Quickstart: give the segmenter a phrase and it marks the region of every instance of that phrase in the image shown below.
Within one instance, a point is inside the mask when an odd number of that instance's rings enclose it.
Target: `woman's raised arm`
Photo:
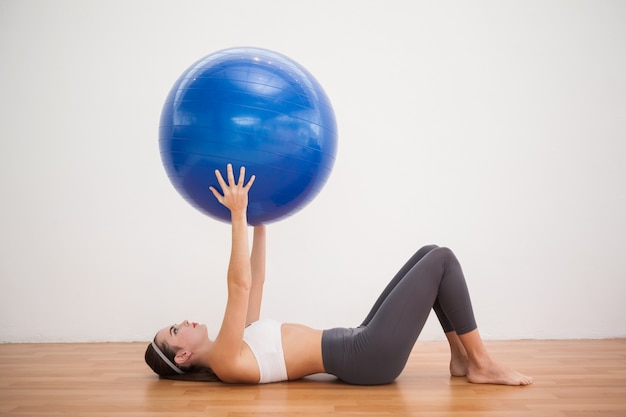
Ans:
[[[251,266],[251,289],[249,299],[246,323],[249,324],[259,320],[262,301],[266,267],[266,229],[264,225],[254,227],[252,250],[250,258]]]
[[[227,184],[220,172],[216,171],[217,180],[222,190],[222,195],[213,187],[209,188],[217,200],[231,211],[232,242],[230,259],[227,276],[228,298],[222,325],[214,343],[213,354],[218,364],[229,364],[236,365],[241,346],[247,315],[250,292],[252,285],[252,275],[249,251],[247,217],[248,192],[254,181],[254,175],[245,184],[245,168],[241,167],[238,181],[234,177],[232,165],[228,163],[227,170]],[[224,369],[226,379],[231,369]],[[213,369],[219,374],[218,369]]]

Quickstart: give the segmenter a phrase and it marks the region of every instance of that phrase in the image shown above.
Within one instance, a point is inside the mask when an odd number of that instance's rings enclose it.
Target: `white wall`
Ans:
[[[224,308],[229,228],[199,214],[177,195],[161,167],[156,132],[163,99],[178,76],[195,60],[218,49],[242,45],[269,48],[288,55],[309,69],[323,85],[334,104],[340,130],[338,160],[328,184],[316,200],[299,214],[269,227],[269,266],[264,315],[321,327],[358,324],[395,270],[422,244],[435,243],[453,248],[464,265],[482,334],[489,339],[626,337],[626,218],[626,1],[412,1],[354,0],[164,1],[67,1],[0,0],[0,341],[147,341],[158,328],[186,318],[207,322],[214,335]],[[442,336],[433,315],[422,337],[436,340]]]

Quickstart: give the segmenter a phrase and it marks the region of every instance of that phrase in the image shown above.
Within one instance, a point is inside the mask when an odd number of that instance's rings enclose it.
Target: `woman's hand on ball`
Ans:
[[[248,192],[255,180],[255,175],[251,176],[247,183],[245,183],[245,167],[241,166],[238,180],[235,180],[232,164],[227,164],[227,176],[228,184],[224,179],[220,171],[216,169],[215,174],[222,191],[220,194],[212,185],[209,188],[219,203],[227,207],[231,212],[231,214],[245,214],[247,209],[248,201]]]

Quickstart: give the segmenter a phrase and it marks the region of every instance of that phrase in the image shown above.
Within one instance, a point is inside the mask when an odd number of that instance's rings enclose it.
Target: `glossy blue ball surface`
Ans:
[[[175,189],[193,206],[210,217],[227,222],[231,221],[229,210],[216,201],[208,186],[213,186],[220,190],[214,172],[218,168],[226,179],[226,165],[231,162],[237,176],[241,165],[246,166],[246,177],[257,176],[249,194],[248,222],[252,225],[274,222],[294,214],[313,200],[323,187],[332,171],[337,151],[337,129],[335,115],[329,99],[318,81],[302,66],[282,54],[259,48],[230,48],[213,53],[200,59],[182,74],[171,89],[162,109],[159,132],[159,143],[162,161],[168,176]]]

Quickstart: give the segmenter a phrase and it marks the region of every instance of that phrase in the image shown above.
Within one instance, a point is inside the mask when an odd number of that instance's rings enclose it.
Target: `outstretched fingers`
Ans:
[[[245,166],[241,166],[237,185],[246,191],[250,189],[255,180],[255,176],[253,175],[249,178],[247,185],[245,182],[245,173],[246,171]],[[232,170],[232,165],[231,167],[231,172]]]
[[[228,163],[230,164],[227,164],[227,173],[228,185],[231,187],[236,184],[236,182],[234,176],[232,164]]]
[[[210,186],[209,189],[213,194],[217,201],[231,209],[243,206],[247,206],[247,196],[250,189],[255,180],[255,175],[251,176],[247,183],[245,177],[245,166],[240,167],[239,176],[236,180],[234,173],[233,167],[231,163],[227,164],[226,181],[224,178],[219,170],[220,169],[215,170],[215,175],[222,192],[221,193],[214,187]]]
[[[248,182],[243,188],[247,193],[253,184],[256,178],[255,174],[254,176],[253,174],[248,181]]]
[[[238,186],[242,187],[243,189],[245,177],[245,167],[241,165],[240,170],[238,182]],[[231,166],[231,170],[232,172],[232,168]],[[230,167],[230,164],[229,165]]]
[[[221,173],[217,168],[215,171],[215,175],[217,180],[220,187],[223,192],[227,187],[226,183],[223,178]],[[217,200],[222,204],[224,203],[223,195],[214,187],[209,185],[209,189]]]

